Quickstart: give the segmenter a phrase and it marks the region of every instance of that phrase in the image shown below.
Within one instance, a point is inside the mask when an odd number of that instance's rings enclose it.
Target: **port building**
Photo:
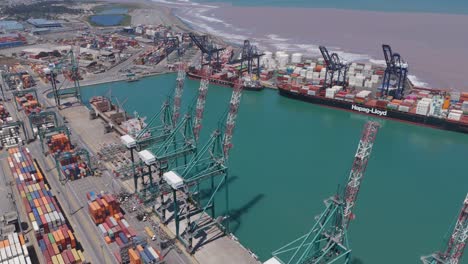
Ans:
[[[16,31],[22,31],[24,30],[24,26],[20,23],[16,21],[4,20],[0,20],[0,31],[6,33]]]
[[[37,28],[47,28],[60,27],[62,26],[60,22],[55,20],[37,19],[28,19],[27,22]]]

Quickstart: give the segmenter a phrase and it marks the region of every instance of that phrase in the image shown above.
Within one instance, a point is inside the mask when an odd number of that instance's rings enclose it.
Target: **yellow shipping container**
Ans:
[[[58,257],[54,255],[54,256],[51,257],[52,263],[55,264],[60,264],[57,258]]]
[[[78,254],[81,262],[85,262],[85,259],[83,254],[81,250],[77,251]]]
[[[56,255],[58,260],[60,264],[65,264],[65,263],[61,254],[57,254],[59,255]]]
[[[71,251],[72,254],[75,260],[79,261],[80,258],[78,254],[76,249],[73,248]]]
[[[29,213],[29,218],[31,222],[35,221],[36,220],[33,213],[31,213],[33,212]]]

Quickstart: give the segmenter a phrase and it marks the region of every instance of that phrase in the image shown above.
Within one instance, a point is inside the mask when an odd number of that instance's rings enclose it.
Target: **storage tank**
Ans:
[[[264,59],[272,59],[273,53],[269,51],[265,51],[264,54],[265,55],[261,57]]]
[[[291,63],[298,64],[296,63],[301,63],[302,61],[303,54],[301,53],[293,53],[291,57]]]
[[[284,53],[281,54],[279,54],[279,55],[276,59],[278,63],[278,67],[281,68],[287,67],[286,66],[289,62],[289,55]]]
[[[276,52],[275,53],[275,59],[277,59],[283,54],[287,54],[283,51],[278,51]]]

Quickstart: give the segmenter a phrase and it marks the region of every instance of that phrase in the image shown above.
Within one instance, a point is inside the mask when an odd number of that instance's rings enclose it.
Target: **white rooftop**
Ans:
[[[143,162],[148,165],[151,165],[155,163],[156,161],[156,157],[148,150],[145,150],[138,152],[138,155]]]
[[[282,262],[281,262],[275,257],[272,258],[263,263],[264,264],[282,264]]]
[[[127,148],[131,148],[136,147],[136,140],[134,138],[129,135],[125,135],[120,137],[122,144],[126,145]]]
[[[173,189],[177,189],[183,186],[183,179],[176,173],[178,172],[170,171],[163,174],[163,178]]]

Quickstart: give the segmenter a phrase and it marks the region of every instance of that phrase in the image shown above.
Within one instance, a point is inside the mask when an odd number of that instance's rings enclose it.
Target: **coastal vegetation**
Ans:
[[[69,8],[76,5],[76,2],[71,0],[66,0],[64,1],[45,1],[37,2],[30,4],[21,4],[10,6],[6,6],[1,10],[1,14],[10,18],[11,19],[22,20],[26,20],[30,18],[41,18],[52,19],[56,18],[60,14],[74,14],[74,15],[83,13],[83,10],[79,8]]]

